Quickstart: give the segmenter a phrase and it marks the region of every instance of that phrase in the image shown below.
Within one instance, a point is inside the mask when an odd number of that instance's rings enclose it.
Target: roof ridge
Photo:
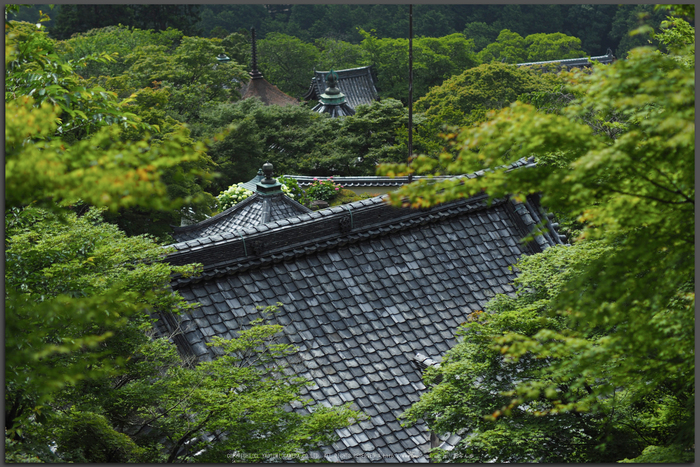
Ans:
[[[367,70],[371,69],[373,65],[366,65],[368,66],[364,66],[346,69],[341,70],[337,70],[333,69],[334,73],[341,73],[357,71],[362,70]],[[331,70],[314,70],[314,73],[325,74],[330,73]]]
[[[440,181],[459,178],[475,178],[492,169],[483,169],[472,173],[463,174],[425,175],[414,175],[413,177],[403,176],[338,176],[334,175],[330,177],[333,181],[350,183],[353,181],[380,181],[389,182],[393,181],[402,182],[409,182],[413,180],[432,179]],[[537,166],[533,156],[528,157],[523,157],[510,163],[502,166],[496,167],[497,169],[504,168],[511,170],[522,167],[528,167]],[[317,176],[295,175],[285,175],[285,177],[296,179],[301,184],[305,184],[321,177]],[[391,185],[391,183],[385,183],[385,185]]]
[[[347,205],[338,206],[244,230],[233,233],[188,241],[173,245],[178,251],[168,255],[168,261],[173,265],[212,261],[204,265],[204,271],[201,276],[191,278],[173,277],[173,288],[184,284],[204,280],[210,277],[224,275],[285,260],[369,238],[375,238],[416,226],[434,223],[447,218],[505,203],[507,199],[499,199],[489,204],[485,193],[474,197],[461,199],[426,209],[396,208],[385,203],[362,204],[365,200]],[[311,219],[301,219],[305,216],[312,217],[315,225],[310,229]],[[353,204],[357,209],[348,208]]]

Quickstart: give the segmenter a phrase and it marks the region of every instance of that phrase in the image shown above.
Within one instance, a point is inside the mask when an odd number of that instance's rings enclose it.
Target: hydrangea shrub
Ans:
[[[217,196],[218,204],[220,211],[225,210],[251,196],[254,192],[243,187],[242,182],[231,186]],[[297,193],[294,192],[294,189],[287,186],[289,180],[285,180],[285,184],[281,182],[281,189],[283,193],[293,199],[300,197]],[[297,184],[296,188],[301,191]]]
[[[329,177],[325,180],[320,180],[315,177],[313,182],[306,190],[306,195],[309,200],[321,200],[329,202],[336,198],[339,195],[340,191],[343,187],[332,180],[332,177]]]
[[[221,192],[217,197],[218,205],[219,209],[222,211],[231,207],[247,198],[253,194],[253,191],[247,189],[242,186],[242,183],[238,183]]]

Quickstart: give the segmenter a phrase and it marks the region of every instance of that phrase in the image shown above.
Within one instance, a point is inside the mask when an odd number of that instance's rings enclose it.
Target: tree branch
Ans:
[[[694,200],[690,198],[684,193],[675,186],[668,176],[668,175],[662,172],[658,168],[654,167],[654,169],[669,180],[676,190],[673,190],[660,184],[649,178],[643,173],[633,168],[632,169],[639,177],[647,181],[658,188],[668,192],[675,195],[679,195],[683,197],[688,202],[694,205]]]
[[[173,463],[177,457],[177,454],[179,450],[188,438],[192,436],[195,432],[203,428],[212,416],[213,412],[210,411],[206,418],[198,425],[187,432],[178,440],[173,448],[169,457],[166,463]]]
[[[676,205],[687,204],[689,203],[694,204],[693,200],[684,201],[680,201],[676,202],[662,199],[656,197],[645,195],[630,193],[608,187],[605,187],[609,190],[613,192],[633,197],[648,199],[660,202],[665,204]]]

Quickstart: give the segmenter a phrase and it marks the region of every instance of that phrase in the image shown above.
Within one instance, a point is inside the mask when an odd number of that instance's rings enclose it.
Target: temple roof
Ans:
[[[261,169],[256,177],[247,184],[253,184],[252,188],[245,187],[255,192],[247,198],[213,217],[192,225],[178,227],[174,227],[173,237],[179,242],[229,233],[263,224],[280,220],[310,212],[311,210],[286,195],[279,189],[280,185],[271,177],[272,167],[270,163],[269,174],[267,183]]]
[[[608,64],[613,63],[616,59],[613,54],[611,49],[608,49],[606,55],[590,57],[585,57],[568,59],[521,63],[516,64],[516,66],[536,66],[541,65],[556,64],[570,68],[577,67],[587,67],[592,66],[594,61],[604,64]]]
[[[252,62],[249,83],[243,85],[240,89],[242,100],[257,96],[265,105],[277,105],[281,106],[290,105],[298,105],[299,101],[285,93],[267,81],[257,67],[257,54],[255,33],[255,29],[251,27],[251,32]]]
[[[333,70],[338,76],[338,86],[345,95],[347,100],[347,104],[354,110],[358,104],[368,104],[378,99],[378,95],[376,87],[376,81],[373,75],[371,66],[340,70]],[[330,71],[315,71],[309,90],[303,97],[304,100],[319,100],[326,87],[326,77]]]
[[[365,187],[382,188],[396,188],[409,183],[423,179],[428,179],[440,181],[456,177],[453,175],[427,176],[414,175],[410,178],[407,176],[397,176],[393,177],[385,176],[340,176],[334,175],[332,180],[345,188],[361,188]],[[286,178],[295,179],[301,188],[305,188],[311,185],[318,176],[292,175],[285,175]],[[510,164],[510,168],[533,166],[535,162],[531,159],[521,159]],[[248,183],[255,182],[255,178]]]
[[[285,358],[292,371],[312,382],[305,395],[321,405],[336,406],[349,402],[372,418],[336,432],[340,439],[324,451],[329,460],[363,462],[378,461],[427,462],[431,436],[423,422],[409,428],[402,427],[398,417],[426,391],[422,381],[422,368],[438,363],[455,342],[455,331],[474,311],[483,310],[487,301],[497,293],[513,293],[515,274],[510,268],[521,255],[535,253],[563,242],[540,206],[537,195],[520,204],[506,197],[489,203],[485,194],[419,210],[391,207],[381,196],[226,233],[180,242],[167,260],[173,264],[203,263],[203,272],[197,277],[174,277],[171,284],[186,300],[202,304],[177,322],[165,316],[157,323],[161,333],[171,335],[182,352],[204,362],[217,356],[216,349],[206,345],[213,336],[233,338],[253,320],[262,317],[256,307],[283,303],[270,321],[283,326],[279,341],[295,345],[299,352]],[[538,228],[540,222],[549,230],[526,245],[520,240]]]
[[[355,113],[354,109],[347,104],[349,103],[335,104],[327,104],[320,102],[312,108],[312,110],[321,113],[327,113],[333,118],[354,115]]]
[[[423,176],[413,176],[411,180],[406,176],[389,177],[387,176],[337,176],[333,175],[333,181],[341,185],[345,188],[372,187],[380,188],[389,187],[399,187],[412,181],[430,178],[439,181],[454,178],[454,175],[429,177]],[[320,177],[296,175],[284,175],[288,178],[295,179],[298,183],[300,187],[305,188],[313,184],[314,179]]]
[[[251,79],[249,83],[243,85],[240,91],[242,95],[242,99],[247,99],[253,97],[258,97],[265,105],[277,105],[281,106],[292,105],[298,105],[299,101],[283,92],[275,86],[271,84],[261,76],[259,79]]]

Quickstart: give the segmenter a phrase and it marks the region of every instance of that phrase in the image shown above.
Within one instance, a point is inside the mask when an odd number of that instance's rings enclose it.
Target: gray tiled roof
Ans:
[[[381,188],[382,187],[399,187],[410,182],[407,176],[396,177],[380,176],[333,176],[333,181],[341,185],[346,188],[373,187]],[[305,188],[311,185],[316,177],[299,175],[285,175],[285,177],[295,179],[301,187]],[[442,176],[430,177],[436,180],[445,180],[450,178],[454,178],[454,174],[449,176]],[[422,176],[414,176],[411,181],[415,181],[428,177]]]
[[[371,66],[342,70],[334,70],[338,75],[338,86],[342,92],[346,96],[348,105],[354,110],[359,104],[369,104],[378,98],[375,80],[372,74],[372,70]],[[325,79],[329,71],[315,71],[310,87],[303,99],[308,100],[318,100],[323,93],[326,87],[326,83]]]
[[[354,108],[350,107],[348,103],[337,104],[325,104],[320,101],[317,105],[312,108],[313,111],[320,113],[328,113],[331,118],[341,117],[353,115],[355,114]]]
[[[431,438],[424,424],[403,428],[397,417],[417,401],[425,389],[416,360],[425,365],[437,363],[454,342],[455,330],[474,310],[481,310],[493,294],[513,292],[514,273],[508,269],[524,252],[534,252],[562,242],[555,233],[545,235],[540,242],[522,246],[519,239],[541,220],[553,231],[553,226],[542,214],[536,197],[521,205],[505,198],[488,205],[483,195],[422,210],[400,209],[389,206],[378,197],[242,230],[240,235],[226,234],[179,243],[168,261],[174,264],[201,262],[205,265],[201,277],[173,279],[172,285],[189,301],[202,304],[181,320],[180,350],[206,361],[216,356],[213,349],[205,345],[214,335],[233,338],[238,330],[260,316],[255,305],[284,304],[272,321],[284,326],[281,341],[296,345],[298,353],[286,359],[294,372],[314,382],[307,395],[322,405],[331,406],[351,402],[372,419],[338,431],[340,439],[324,453],[339,456],[331,459],[361,462],[379,461],[426,462]],[[162,332],[172,332],[173,323],[161,323]],[[258,242],[257,252],[250,250]]]
[[[257,225],[276,221],[312,211],[284,194],[265,196],[255,193],[249,197],[217,215],[195,224],[182,227],[174,227],[173,237],[180,242],[189,240],[232,232]]]
[[[437,181],[440,181],[456,177],[453,175],[445,175],[441,176],[413,176],[411,180],[406,176],[398,176],[394,177],[382,176],[333,176],[333,181],[341,185],[346,188],[373,187],[381,188],[382,187],[398,187],[409,183],[413,181],[430,178]],[[285,177],[295,179],[301,187],[305,188],[311,185],[316,177],[300,175],[285,175]],[[534,165],[533,159],[522,159],[510,165],[511,168],[530,166]]]
[[[533,66],[551,64],[556,64],[568,67],[568,68],[577,67],[588,67],[592,65],[594,61],[604,64],[609,64],[615,61],[615,57],[610,49],[608,49],[607,54],[600,56],[575,58],[571,59],[555,60],[534,62],[520,63],[516,64],[516,66]]]
[[[246,189],[254,192],[257,191],[257,183],[264,179],[265,175],[263,174],[262,169],[259,169],[255,177],[252,179],[246,182],[241,183],[242,186]]]

